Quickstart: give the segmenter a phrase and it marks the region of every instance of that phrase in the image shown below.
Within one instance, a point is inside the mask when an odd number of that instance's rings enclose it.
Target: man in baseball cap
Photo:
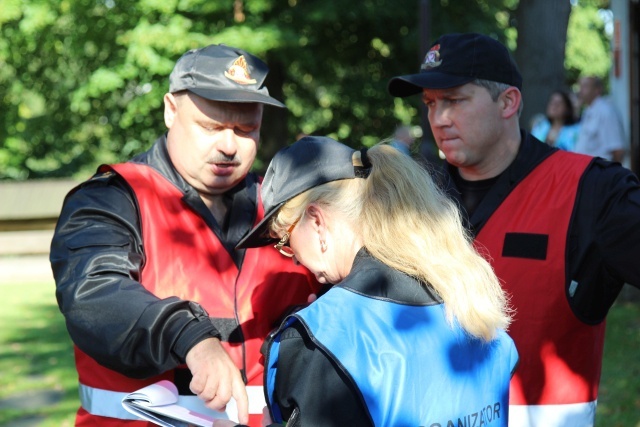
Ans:
[[[640,252],[640,186],[635,175],[621,166],[604,160],[559,150],[541,142],[519,127],[519,111],[522,105],[522,79],[506,47],[495,39],[481,34],[445,34],[433,43],[417,73],[393,78],[387,87],[391,95],[401,97],[420,94],[427,109],[430,126],[437,145],[446,157],[451,196],[457,199],[476,242],[486,255],[511,298],[516,315],[509,329],[520,355],[520,361],[510,386],[509,426],[585,426],[594,424],[604,341],[604,319],[624,283],[640,288],[640,266],[635,255]]]
[[[522,89],[522,78],[506,47],[488,36],[473,34],[450,34],[441,36],[430,48],[426,55],[418,73],[396,77],[391,80],[388,87],[390,94],[397,97],[404,97],[419,93],[423,88],[436,89],[445,89],[463,85],[477,79],[499,82]]]
[[[233,419],[252,426],[259,426],[265,404],[260,348],[266,336],[290,308],[304,303],[321,288],[314,277],[304,268],[292,263],[270,247],[235,250],[236,245],[262,218],[264,211],[259,197],[261,177],[249,172],[257,153],[264,105],[284,107],[283,103],[271,97],[264,83],[269,68],[257,57],[241,49],[223,45],[212,45],[184,53],[169,76],[169,91],[164,96],[164,121],[169,131],[158,138],[150,149],[125,163],[102,166],[93,178],[71,192],[65,201],[52,243],[51,260],[57,287],[58,300],[77,350],[76,357],[82,400],[76,424],[118,426],[137,418],[122,410],[121,395],[165,378],[174,381],[182,402],[197,412],[207,412],[210,416]]]

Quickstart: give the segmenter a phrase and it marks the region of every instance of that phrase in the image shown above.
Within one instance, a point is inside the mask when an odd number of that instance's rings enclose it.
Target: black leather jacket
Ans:
[[[221,335],[200,305],[173,297],[161,300],[150,293],[138,283],[145,260],[138,209],[131,190],[121,178],[112,173],[98,173],[69,193],[64,202],[51,245],[50,259],[56,283],[56,297],[72,340],[78,347],[101,364],[133,378],[144,378],[159,374],[184,363],[188,351],[202,339]],[[166,136],[157,140],[150,150],[136,157],[132,161],[151,165],[184,193],[184,198],[191,208],[200,214],[225,246],[238,266],[242,264],[245,250],[235,251],[234,247],[249,230],[256,212],[258,177],[252,173],[228,195],[231,208],[228,224],[219,225],[193,188],[173,169],[166,148]]]

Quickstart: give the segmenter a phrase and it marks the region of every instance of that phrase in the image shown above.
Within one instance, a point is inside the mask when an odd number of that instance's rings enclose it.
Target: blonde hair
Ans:
[[[300,216],[310,203],[316,203],[340,213],[361,238],[367,251],[385,264],[415,278],[433,289],[443,299],[449,323],[456,322],[471,335],[488,341],[495,337],[496,329],[506,329],[512,320],[507,298],[489,263],[474,248],[471,237],[463,226],[457,206],[436,185],[428,172],[416,162],[388,145],[378,144],[367,151],[372,167],[367,179],[349,179],[330,182],[313,188],[289,200],[280,210],[270,225],[273,232],[281,232]]]

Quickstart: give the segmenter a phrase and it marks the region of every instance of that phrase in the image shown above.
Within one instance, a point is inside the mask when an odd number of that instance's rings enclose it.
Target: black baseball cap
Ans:
[[[338,180],[355,178],[361,176],[362,166],[354,166],[352,158],[356,150],[328,137],[308,136],[300,139],[293,144],[278,151],[268,166],[262,185],[261,196],[265,214],[263,219],[240,242],[235,248],[247,248],[264,246],[279,240],[269,236],[268,229],[270,220],[287,201],[300,194],[319,185]]]
[[[169,78],[170,82],[169,92],[174,93],[183,90],[187,90],[209,100],[228,102],[249,103],[256,102],[281,107],[286,107],[283,103],[269,96],[268,90],[264,85],[264,81],[269,71],[268,67],[263,61],[243,50],[222,44],[218,44],[188,51],[179,58]]]
[[[388,91],[392,96],[404,97],[420,93],[423,88],[434,89],[445,89],[460,86],[478,79],[504,83],[522,90],[522,77],[507,48],[500,42],[490,37],[475,33],[454,33],[442,36],[433,43],[426,55],[418,74],[405,75],[392,78],[388,85]]]

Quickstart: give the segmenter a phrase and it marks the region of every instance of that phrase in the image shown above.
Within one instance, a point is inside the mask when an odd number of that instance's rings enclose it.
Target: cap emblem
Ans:
[[[246,61],[243,55],[234,61],[234,62],[228,70],[224,72],[224,75],[231,80],[239,84],[245,85],[248,84],[255,84],[256,80],[251,78]]]
[[[424,62],[421,66],[421,70],[426,70],[440,66],[442,62],[440,58],[440,54],[439,50],[440,48],[440,44],[435,44],[427,53]]]

